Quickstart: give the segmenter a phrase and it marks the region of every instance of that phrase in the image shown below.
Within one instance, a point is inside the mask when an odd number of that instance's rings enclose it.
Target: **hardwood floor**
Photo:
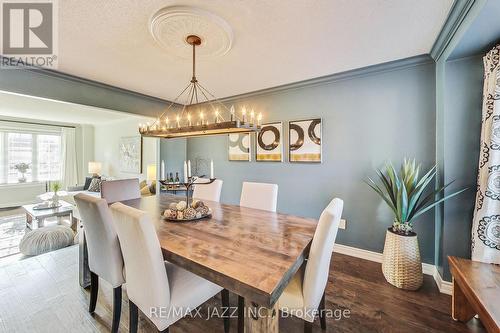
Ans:
[[[0,267],[0,332],[110,332],[112,309],[112,288],[101,280],[97,308],[93,316],[87,312],[89,296],[89,291],[81,289],[78,283],[77,257],[79,249],[75,246],[16,262]],[[431,277],[426,275],[423,288],[417,292],[409,292],[396,289],[385,282],[381,272],[380,264],[334,253],[326,295],[326,309],[350,310],[350,317],[339,320],[327,317],[327,332],[485,332],[478,320],[474,319],[466,325],[453,321],[450,316],[451,297],[439,293]],[[171,327],[170,333],[187,332],[223,332],[223,320],[219,318],[205,319],[209,312],[221,312],[219,299],[214,298],[205,303],[200,311],[204,318],[184,318]],[[303,322],[296,318],[280,318],[280,332],[293,333],[303,332]],[[124,286],[120,332],[128,332],[128,303]],[[141,314],[139,324],[139,332],[156,332],[153,325]],[[314,323],[313,332],[322,332],[318,318]],[[237,332],[237,318],[231,320],[231,332]],[[232,293],[230,297],[231,306],[236,306],[237,298]]]

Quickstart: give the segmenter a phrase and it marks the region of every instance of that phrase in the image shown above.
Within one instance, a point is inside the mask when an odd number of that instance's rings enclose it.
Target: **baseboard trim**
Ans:
[[[343,254],[375,262],[382,263],[382,253],[380,253],[340,244],[334,244],[334,252]],[[451,295],[452,291],[452,282],[444,281],[438,271],[435,265],[424,263],[422,263],[422,267],[423,273],[427,275],[431,275],[434,279],[440,292],[446,294]]]

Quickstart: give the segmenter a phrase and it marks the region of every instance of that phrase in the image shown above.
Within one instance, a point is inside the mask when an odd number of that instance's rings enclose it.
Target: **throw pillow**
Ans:
[[[93,178],[89,186],[88,191],[91,192],[101,192],[101,186],[102,180],[98,178]]]
[[[91,179],[98,178],[102,178],[99,176],[97,177],[86,177],[85,182],[83,189],[84,190],[88,190],[91,182],[93,180]]]

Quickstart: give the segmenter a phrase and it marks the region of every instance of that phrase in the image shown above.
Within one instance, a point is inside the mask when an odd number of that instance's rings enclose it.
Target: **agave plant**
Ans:
[[[366,182],[374,191],[378,193],[387,204],[395,215],[392,229],[395,233],[407,235],[413,231],[413,224],[412,220],[430,210],[440,203],[465,191],[467,187],[436,200],[436,195],[444,191],[452,182],[438,188],[423,196],[425,190],[434,178],[436,174],[436,166],[434,166],[428,171],[423,176],[419,177],[421,165],[416,163],[414,158],[412,161],[405,159],[398,174],[393,166],[390,162],[386,163],[385,168],[385,175],[382,169],[377,170],[377,174],[383,186],[380,186],[371,179]]]

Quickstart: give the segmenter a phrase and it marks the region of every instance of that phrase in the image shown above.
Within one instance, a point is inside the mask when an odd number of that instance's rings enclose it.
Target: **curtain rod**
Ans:
[[[8,120],[4,120],[0,119],[0,121],[16,123],[28,124],[37,125],[49,126],[56,127],[74,128],[76,128],[75,126],[65,125],[58,125],[43,123],[30,122],[26,121]]]

